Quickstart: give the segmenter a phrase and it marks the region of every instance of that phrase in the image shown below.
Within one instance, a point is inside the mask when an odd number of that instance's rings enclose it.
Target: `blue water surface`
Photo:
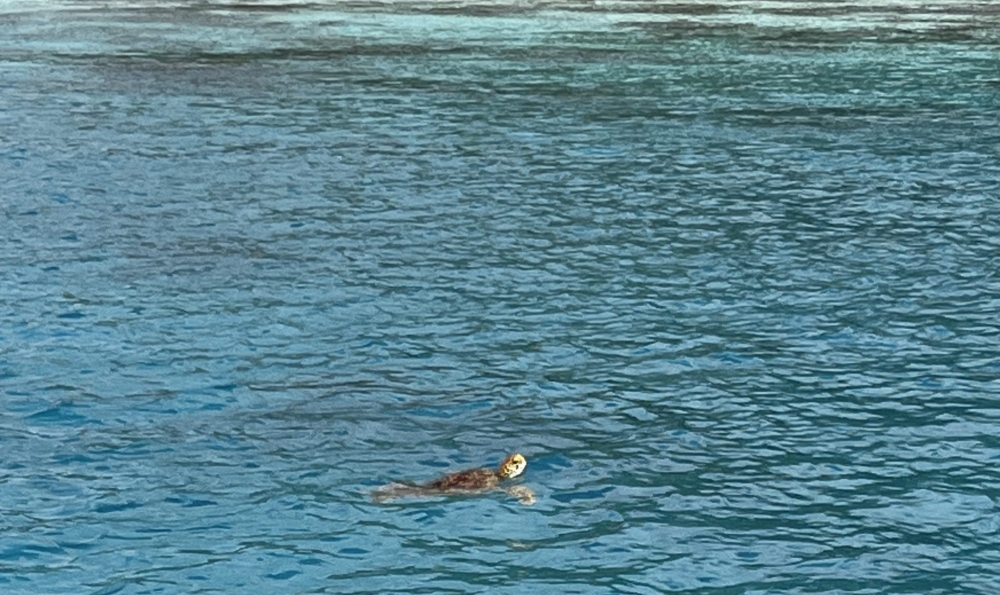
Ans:
[[[330,3],[324,4],[0,3],[0,592],[9,595],[500,593],[766,595],[1000,593],[1000,15],[990,2],[882,6],[833,3]],[[528,472],[516,482],[536,492],[533,507],[501,493],[372,503],[370,491],[395,479],[426,480],[453,469],[494,464],[515,449],[529,457]]]

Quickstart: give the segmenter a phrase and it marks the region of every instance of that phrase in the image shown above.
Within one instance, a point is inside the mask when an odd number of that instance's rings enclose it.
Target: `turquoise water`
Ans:
[[[941,3],[937,8],[884,10],[782,2],[709,5],[623,4],[597,10],[410,3],[391,13],[363,3],[301,6],[0,5],[0,592],[5,594],[398,593],[994,594],[1000,591],[1000,54],[1000,14],[988,3]],[[394,479],[426,480],[449,470],[495,463],[515,449],[530,459],[522,480],[539,498],[532,507],[504,495],[372,504],[369,491]]]

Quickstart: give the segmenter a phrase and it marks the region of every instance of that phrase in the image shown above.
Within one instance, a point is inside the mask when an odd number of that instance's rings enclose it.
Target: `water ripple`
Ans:
[[[847,7],[841,3],[565,3],[507,5],[488,2],[212,5],[8,6],[0,10],[0,403],[0,588],[5,593],[379,593],[468,592],[655,593],[996,593],[999,375],[1000,232],[995,9],[982,2]],[[523,480],[539,497],[531,508],[501,494],[372,504],[369,491],[393,479],[424,480],[453,469],[490,464],[514,449],[530,458]]]

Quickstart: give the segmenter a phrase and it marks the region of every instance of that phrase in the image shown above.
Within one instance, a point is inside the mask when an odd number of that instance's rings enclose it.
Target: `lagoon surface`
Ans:
[[[358,3],[304,4],[8,2],[0,4],[0,592],[11,595],[499,593],[503,594],[984,594],[1000,593],[1000,11],[991,2],[842,3]],[[522,484],[538,494],[532,507],[504,495],[372,503],[369,491],[393,479],[427,480],[445,471],[495,463],[515,449],[530,459]]]

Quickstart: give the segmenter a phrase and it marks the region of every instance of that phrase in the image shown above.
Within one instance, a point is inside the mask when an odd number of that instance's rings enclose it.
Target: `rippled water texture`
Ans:
[[[1000,594],[1000,122],[1000,12],[992,2],[921,4],[665,4],[402,4],[394,9],[358,3],[296,6],[5,4],[0,9],[0,591],[6,595],[407,593]],[[427,480],[449,470],[494,464],[514,449],[528,455],[528,471],[514,482],[538,495],[532,507],[504,494],[371,503],[370,491],[393,480]]]

